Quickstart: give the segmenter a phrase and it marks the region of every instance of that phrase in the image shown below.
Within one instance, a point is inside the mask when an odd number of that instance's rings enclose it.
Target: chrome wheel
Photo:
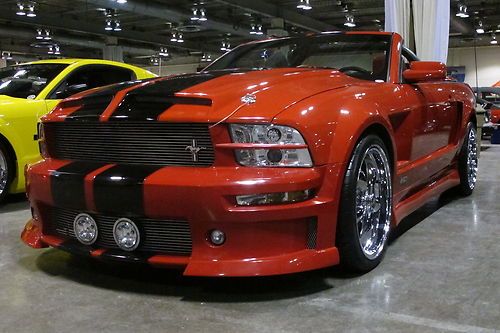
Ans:
[[[392,189],[390,169],[388,160],[385,152],[383,148],[376,144],[372,144],[366,151],[364,155],[357,175],[356,196],[356,221],[360,246],[366,258],[371,259],[377,258],[384,248],[390,227],[392,202]]]
[[[8,174],[8,168],[7,159],[5,155],[3,153],[1,149],[0,152],[0,195],[2,195],[6,190],[7,192]]]
[[[470,189],[474,189],[476,183],[477,177],[478,166],[477,149],[477,139],[475,131],[471,129],[468,134],[467,153],[467,178]]]

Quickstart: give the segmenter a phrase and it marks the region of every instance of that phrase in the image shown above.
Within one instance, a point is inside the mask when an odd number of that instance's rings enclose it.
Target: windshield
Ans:
[[[263,69],[297,67],[338,69],[348,75],[361,79],[377,81],[386,81],[387,77],[391,35],[332,34],[309,37],[295,37],[248,44],[240,46],[225,55],[206,68],[204,70],[245,69]]]
[[[65,64],[35,64],[31,65],[25,65],[13,66],[0,69],[0,95],[6,95],[12,97],[33,99],[68,65]]]

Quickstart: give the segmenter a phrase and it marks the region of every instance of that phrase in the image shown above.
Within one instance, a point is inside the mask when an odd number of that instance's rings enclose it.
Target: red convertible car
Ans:
[[[64,100],[44,119],[39,135],[43,161],[27,168],[27,189],[33,216],[22,233],[22,241],[34,248],[52,247],[105,260],[146,263],[156,266],[182,268],[185,275],[206,276],[248,276],[283,274],[315,269],[338,264],[359,272],[370,271],[380,262],[386,250],[389,232],[404,218],[434,196],[455,187],[465,195],[470,195],[476,185],[477,161],[474,97],[470,87],[447,79],[445,66],[440,63],[419,61],[413,53],[403,46],[401,35],[389,33],[356,32],[323,34],[259,41],[240,46],[220,58],[201,72],[126,83],[92,90]]]

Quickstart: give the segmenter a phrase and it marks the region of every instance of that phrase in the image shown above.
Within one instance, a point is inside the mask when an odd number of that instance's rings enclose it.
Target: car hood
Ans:
[[[95,89],[73,96],[62,103],[63,108],[57,108],[49,118],[60,115],[74,120],[83,119],[87,120],[93,117],[108,120],[144,120],[218,122],[233,118],[261,121],[270,121],[279,113],[302,100],[319,93],[353,84],[360,81],[345,75],[335,70],[299,68],[301,69],[286,68],[282,69],[238,71],[217,71],[178,75],[155,79],[144,82],[131,82]],[[74,105],[81,101],[88,104],[99,99],[103,101],[103,105],[71,113],[64,109],[64,105]],[[91,113],[93,109],[97,114]]]

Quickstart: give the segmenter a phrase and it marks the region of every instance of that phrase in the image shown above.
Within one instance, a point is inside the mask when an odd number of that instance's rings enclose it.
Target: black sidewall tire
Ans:
[[[0,204],[3,202],[9,193],[10,185],[11,185],[14,178],[14,168],[15,166],[9,151],[3,142],[0,142],[0,151],[6,159],[7,163],[7,177],[8,175],[6,188],[0,195]]]
[[[473,122],[469,122],[467,126],[463,145],[458,158],[458,170],[460,178],[460,184],[458,187],[460,194],[464,196],[468,196],[472,194],[475,187],[470,187],[468,180],[468,151],[469,135],[470,131],[474,131],[476,135],[476,143],[477,141],[477,131]]]
[[[358,143],[351,156],[345,175],[341,195],[337,225],[336,243],[340,256],[340,263],[345,269],[359,273],[365,273],[376,267],[382,260],[386,251],[388,236],[381,252],[375,259],[368,259],[364,254],[359,243],[356,219],[356,196],[357,176],[365,151],[375,143],[384,149],[388,162],[391,160],[386,146],[378,136],[370,134],[362,138]],[[389,166],[392,182],[392,168]],[[392,198],[390,203],[392,211]]]

